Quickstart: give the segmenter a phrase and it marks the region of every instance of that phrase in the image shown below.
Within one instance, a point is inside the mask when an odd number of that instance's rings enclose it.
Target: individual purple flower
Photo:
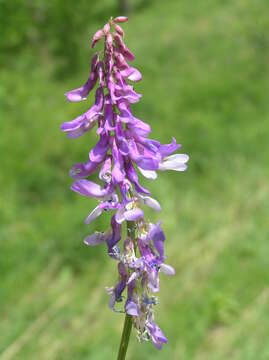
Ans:
[[[99,165],[99,162],[93,162],[89,160],[85,163],[80,163],[74,164],[69,173],[70,176],[76,179],[79,179],[84,178],[89,176],[93,173],[95,172]]]
[[[103,88],[99,87],[96,91],[95,100],[95,104],[86,112],[75,119],[71,121],[63,123],[61,127],[62,131],[66,132],[68,137],[74,138],[78,137],[82,135],[89,130],[92,129],[102,114],[103,105],[104,97],[103,92]]]
[[[113,191],[113,186],[111,185],[106,186],[108,187],[103,188],[99,185],[91,181],[83,179],[75,181],[71,187],[72,190],[84,196],[93,197],[97,198],[98,199],[105,199],[109,197],[109,195],[111,195]]]
[[[98,58],[98,54],[95,54],[92,59],[91,66],[91,71],[88,79],[84,85],[83,86],[68,92],[65,95],[67,99],[71,102],[77,102],[82,100],[86,100],[88,95],[95,85],[97,80],[97,71]]]
[[[89,152],[89,158],[86,162],[73,165],[70,174],[75,180],[71,187],[73,191],[83,196],[94,198],[99,202],[86,218],[85,223],[89,224],[105,212],[111,215],[110,228],[103,231],[96,231],[84,239],[84,243],[89,247],[106,243],[108,254],[118,265],[118,278],[115,286],[106,289],[110,296],[109,305],[115,312],[123,312],[132,317],[132,322],[141,341],[151,339],[155,347],[159,349],[168,341],[154,320],[154,311],[158,301],[156,296],[160,285],[159,272],[172,277],[176,272],[173,267],[165,263],[164,245],[165,236],[160,223],[154,224],[145,218],[144,206],[160,213],[161,207],[158,201],[151,196],[150,191],[141,184],[140,173],[145,179],[153,180],[157,179],[157,172],[166,170],[185,171],[187,167],[188,155],[176,153],[181,147],[173,136],[171,143],[163,144],[156,140],[148,137],[151,132],[150,125],[134,116],[131,108],[133,103],[138,103],[141,97],[130,83],[140,81],[143,77],[137,68],[129,65],[128,61],[134,61],[134,55],[124,42],[124,32],[120,25],[129,19],[121,16],[111,20],[93,35],[92,48],[103,39],[104,43],[104,52],[93,55],[89,77],[84,85],[65,94],[68,102],[84,101],[96,85],[95,103],[83,114],[73,120],[62,124],[61,129],[71,138],[78,138],[96,125],[96,133],[98,140]],[[87,178],[98,172],[98,183]],[[127,226],[127,235],[122,234]]]
[[[162,349],[162,345],[167,343],[168,341],[166,337],[164,335],[161,330],[154,321],[155,320],[151,319],[147,321],[146,326],[147,329],[152,339],[152,341],[154,345],[157,349]]]

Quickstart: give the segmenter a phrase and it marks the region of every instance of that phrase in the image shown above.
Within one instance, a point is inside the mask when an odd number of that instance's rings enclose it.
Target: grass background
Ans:
[[[168,262],[176,268],[176,278],[161,278],[161,289],[156,318],[170,342],[160,353],[150,343],[138,344],[133,332],[127,358],[135,360],[150,359],[269,360],[269,259],[268,223],[269,197],[269,100],[269,34],[268,2],[264,0],[202,1],[173,0],[133,1],[133,11],[128,24],[124,26],[128,45],[136,55],[135,65],[143,72],[143,81],[135,87],[144,95],[141,102],[133,107],[137,116],[149,122],[153,129],[153,137],[167,143],[173,135],[183,146],[183,151],[191,155],[187,173],[161,173],[157,181],[147,184],[164,208],[161,217],[167,237],[166,248]],[[3,39],[0,57],[0,186],[0,359],[98,360],[115,359],[124,317],[110,312],[105,287],[113,285],[116,278],[115,264],[107,256],[104,247],[86,248],[81,239],[96,229],[103,229],[107,220],[103,216],[91,226],[85,226],[82,222],[95,203],[71,193],[68,172],[73,163],[86,160],[88,151],[97,140],[93,132],[76,141],[66,139],[59,129],[61,123],[71,119],[87,108],[90,103],[68,104],[63,96],[64,92],[82,84],[87,77],[90,57],[89,38],[110,16],[118,14],[116,1],[86,2],[55,1],[48,5],[40,0],[34,3],[2,0],[0,4]],[[155,221],[159,218],[154,214],[150,214]]]

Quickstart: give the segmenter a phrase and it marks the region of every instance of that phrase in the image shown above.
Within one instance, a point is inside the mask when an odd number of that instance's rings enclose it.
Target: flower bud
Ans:
[[[121,35],[122,36],[124,36],[124,31],[123,30],[119,25],[115,24],[114,27],[117,33]]]
[[[120,68],[128,68],[129,66],[124,57],[121,53],[117,53],[116,58],[117,66]]]
[[[112,21],[116,23],[120,23],[127,22],[128,21],[128,17],[122,16],[118,16],[120,17],[117,17]]]
[[[112,33],[108,33],[107,37],[106,38],[106,44],[108,49],[111,50],[113,45],[113,38],[111,34]]]
[[[106,23],[103,28],[103,31],[106,36],[108,34],[110,30],[110,26],[109,23]]]
[[[92,43],[91,45],[93,49],[96,43],[97,42],[102,38],[104,34],[103,30],[99,30],[94,34],[93,38]]]
[[[123,48],[123,53],[127,60],[132,61],[136,58],[135,57],[131,51],[125,46],[124,50]]]
[[[117,43],[122,50],[125,46],[124,42],[123,41],[121,36],[117,33],[114,35],[114,38]]]

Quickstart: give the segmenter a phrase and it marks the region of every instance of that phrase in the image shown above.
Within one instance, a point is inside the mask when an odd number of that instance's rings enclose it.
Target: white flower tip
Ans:
[[[151,180],[155,180],[157,178],[157,174],[156,171],[150,170],[145,170],[139,167],[138,168],[139,170],[144,177]]]
[[[186,171],[187,167],[187,166],[188,165],[184,164],[180,166],[178,166],[176,167],[171,170],[178,171]]]
[[[189,156],[185,154],[175,154],[165,158],[159,165],[159,170],[163,171],[167,170],[184,171],[188,168],[187,167],[186,163],[188,162],[189,158]]]
[[[160,269],[160,271],[164,273],[166,275],[170,276],[174,276],[176,272],[175,273],[175,269],[171,266],[167,264],[163,264],[165,263],[161,264]]]
[[[102,214],[102,208],[101,210],[99,206],[97,206],[89,215],[85,220],[85,224],[89,224],[98,217]]]
[[[155,199],[148,196],[141,196],[142,199],[144,203],[156,211],[159,212],[162,210],[160,205],[158,201]]]
[[[88,98],[84,96],[84,97],[80,94],[76,92],[67,92],[69,93],[65,93],[65,95],[68,101],[73,102],[78,102],[83,101],[87,99]]]

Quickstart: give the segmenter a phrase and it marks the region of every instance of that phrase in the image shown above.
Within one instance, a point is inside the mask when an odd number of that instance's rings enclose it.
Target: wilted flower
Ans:
[[[125,16],[112,19],[93,35],[92,48],[102,39],[104,39],[104,53],[98,52],[92,58],[89,78],[84,85],[65,94],[69,101],[74,102],[85,100],[96,85],[95,102],[90,109],[72,121],[63,123],[61,129],[68,137],[75,138],[84,134],[96,125],[99,140],[89,153],[89,160],[85,163],[74,164],[69,174],[75,179],[71,189],[81,195],[96,198],[99,203],[90,213],[85,221],[87,225],[104,212],[111,211],[111,228],[103,232],[96,232],[86,237],[84,243],[90,247],[103,243],[107,244],[109,256],[118,262],[119,279],[114,287],[106,288],[110,298],[110,306],[114,311],[123,311],[132,316],[134,326],[137,330],[139,341],[151,339],[154,345],[159,349],[168,341],[154,321],[154,307],[158,302],[155,295],[159,290],[159,271],[169,276],[174,275],[176,271],[169,265],[165,264],[164,247],[165,238],[160,222],[154,225],[145,219],[142,207],[147,206],[158,212],[162,210],[159,202],[150,196],[150,191],[142,186],[139,181],[138,170],[146,179],[157,179],[157,171],[171,170],[184,171],[187,167],[188,156],[184,154],[172,154],[181,147],[173,137],[170,144],[163,144],[149,137],[151,130],[150,126],[133,115],[130,105],[139,101],[141,95],[136,93],[129,81],[140,81],[142,76],[139,70],[129,65],[127,61],[134,61],[134,56],[123,41],[124,32],[119,24],[128,21]],[[98,170],[101,185],[86,179]],[[122,225],[127,222],[127,236],[122,235]],[[125,301],[122,310],[118,310],[115,305]],[[128,296],[122,296],[125,290]]]

